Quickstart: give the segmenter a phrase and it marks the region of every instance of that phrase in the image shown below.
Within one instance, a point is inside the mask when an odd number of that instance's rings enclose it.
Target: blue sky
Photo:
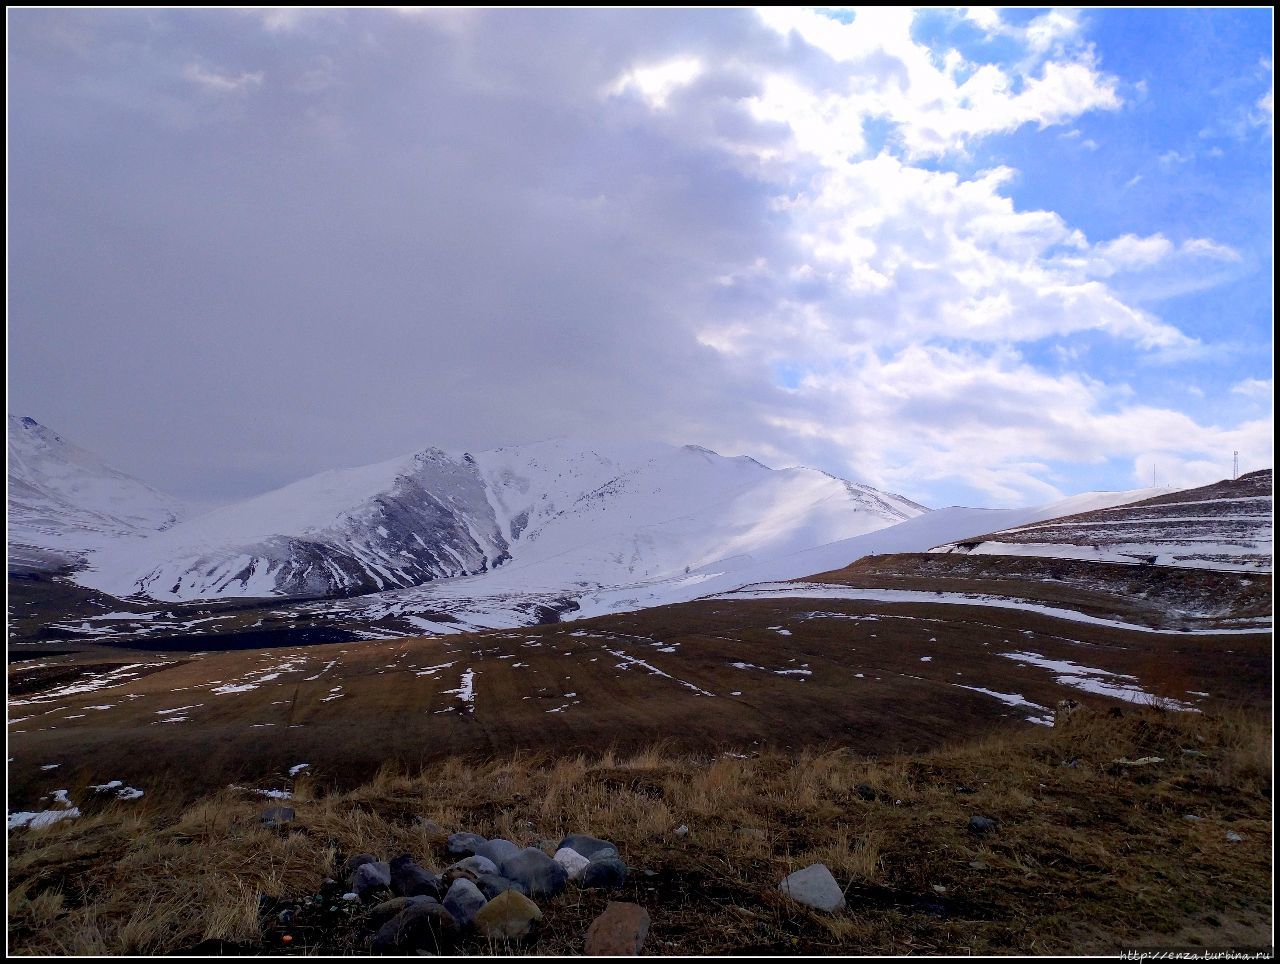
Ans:
[[[1270,10],[979,10],[201,11],[21,10],[9,11],[10,411],[31,415],[139,476],[206,504],[246,496],[326,468],[370,462],[433,445],[475,449],[556,435],[647,437],[753,455],[773,465],[807,463],[932,504],[1030,504],[1085,489],[1210,482],[1228,473],[1233,449],[1246,469],[1272,464],[1272,15]]]

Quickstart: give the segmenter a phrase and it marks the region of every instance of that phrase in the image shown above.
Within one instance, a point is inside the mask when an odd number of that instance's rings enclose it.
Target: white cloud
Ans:
[[[1231,392],[1257,401],[1272,399],[1274,395],[1273,379],[1247,378],[1231,386]]]
[[[970,64],[956,50],[949,51],[939,67],[930,49],[911,37],[914,13],[904,8],[859,9],[848,24],[815,11],[792,8],[768,8],[759,12],[763,22],[783,36],[797,37],[848,68],[848,81],[843,90],[806,91],[791,85],[785,100],[773,100],[801,116],[884,118],[896,125],[897,134],[911,157],[929,157],[964,150],[969,141],[994,133],[1011,131],[1029,123],[1044,127],[1066,122],[1092,109],[1114,110],[1122,106],[1114,78],[1099,73],[1090,48],[1063,50],[1064,42],[1075,35],[1079,25],[1069,16],[1055,13],[1034,20],[1026,30],[1014,31],[1027,45],[1028,59],[1010,72],[994,64]],[[804,127],[792,127],[803,148],[822,155],[826,152],[807,135]],[[1060,59],[1043,59],[1050,53]]]
[[[695,57],[683,57],[631,69],[615,80],[606,90],[607,95],[616,96],[631,91],[637,92],[653,109],[665,108],[667,100],[675,90],[696,80],[703,70],[703,64]]]
[[[1209,257],[1217,260],[1237,262],[1241,260],[1241,255],[1233,248],[1206,238],[1193,238],[1183,242],[1180,249],[1184,254]]]
[[[1098,245],[1095,249],[1098,255],[1120,269],[1153,264],[1161,260],[1174,250],[1174,246],[1163,235],[1158,234],[1142,238],[1129,233],[1111,241]]]
[[[232,93],[239,92],[261,85],[265,75],[261,72],[244,72],[237,75],[206,67],[196,63],[187,64],[183,72],[184,78],[208,91],[220,93]]]

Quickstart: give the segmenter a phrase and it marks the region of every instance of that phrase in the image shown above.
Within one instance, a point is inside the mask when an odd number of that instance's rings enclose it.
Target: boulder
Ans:
[[[521,848],[511,841],[503,838],[497,838],[486,842],[475,849],[475,854],[486,858],[499,866],[504,860],[517,854]]]
[[[532,900],[514,890],[507,890],[486,903],[475,916],[474,925],[479,934],[490,941],[517,941],[528,937],[542,918],[542,912]]]
[[[969,818],[967,827],[970,832],[979,835],[984,835],[992,832],[997,829],[998,821],[984,816],[973,815]]]
[[[450,854],[466,856],[474,854],[480,846],[486,843],[486,839],[476,833],[452,833],[447,839],[446,847]]]
[[[390,865],[384,861],[377,861],[372,863],[361,864],[352,875],[351,884],[351,890],[362,898],[367,894],[380,888],[389,888],[391,883]]]
[[[477,854],[458,861],[447,869],[462,868],[473,872],[478,875],[499,873],[499,866],[489,858]]]
[[[590,956],[637,956],[640,952],[650,926],[650,917],[645,909],[634,903],[610,902],[603,913],[592,922],[586,936],[585,955]]]
[[[391,898],[376,905],[369,910],[369,923],[374,928],[378,928],[410,906],[425,905],[439,902],[432,898],[423,896],[410,897],[406,896],[400,896]]]
[[[449,912],[437,902],[412,903],[380,927],[372,942],[371,948],[374,953],[401,953],[413,951],[425,951],[429,953],[441,953],[450,947],[457,938],[459,931],[458,924]]]
[[[479,910],[486,904],[487,899],[475,883],[464,878],[459,878],[453,882],[445,896],[443,906],[450,912],[461,927],[465,928],[470,926]]]
[[[822,864],[815,864],[788,875],[781,883],[781,891],[792,899],[803,905],[827,912],[833,912],[843,909],[846,903],[842,890],[828,868]]]
[[[358,868],[364,864],[375,863],[377,858],[371,855],[364,853],[359,853],[348,858],[344,863],[340,871],[340,879],[349,885],[353,875]]]
[[[578,879],[579,885],[587,889],[596,889],[617,888],[624,885],[627,877],[628,870],[625,864],[618,857],[602,857],[590,861],[583,871]]]
[[[475,882],[485,896],[491,900],[501,893],[511,890],[527,895],[522,885],[496,874],[486,874],[480,876]]]
[[[570,880],[577,879],[590,862],[587,858],[572,849],[566,847],[556,850],[553,860],[564,868]]]
[[[292,807],[271,807],[263,810],[260,814],[260,820],[263,825],[269,828],[278,829],[295,820],[297,815]]]
[[[589,860],[607,856],[619,857],[619,852],[616,846],[609,842],[584,834],[570,834],[561,840],[556,850],[569,849],[574,851]]]
[[[521,885],[531,897],[552,896],[561,892],[565,887],[568,877],[566,870],[541,850],[530,847],[523,850],[503,862],[500,871],[501,875]]]
[[[418,865],[410,856],[405,855],[390,861],[391,886],[394,893],[405,896],[425,895],[440,900],[444,889],[440,878],[436,875]]]

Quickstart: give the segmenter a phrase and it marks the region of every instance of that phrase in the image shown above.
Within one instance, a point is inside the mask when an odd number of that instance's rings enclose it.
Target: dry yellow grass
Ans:
[[[598,757],[526,754],[480,763],[451,757],[418,774],[385,768],[358,789],[331,792],[322,772],[298,778],[295,785],[296,825],[284,834],[262,828],[257,818],[264,801],[231,789],[187,804],[152,794],[137,803],[116,803],[46,829],[10,833],[10,948],[21,954],[163,953],[218,939],[249,953],[281,949],[279,928],[259,915],[259,896],[286,899],[311,895],[350,853],[410,854],[437,870],[446,862],[437,825],[536,845],[578,830],[614,840],[635,871],[621,897],[646,905],[654,920],[648,949],[655,953],[796,952],[831,953],[1035,953],[1114,949],[1136,943],[1269,940],[1271,731],[1265,717],[1240,713],[1217,716],[1142,710],[1080,716],[1056,731],[1037,727],[920,755],[868,761],[841,749],[749,758],[687,756],[659,746],[631,756],[609,751]],[[587,925],[611,895],[573,889],[542,904],[548,921],[535,952],[580,953]],[[835,916],[808,913],[778,893],[781,876],[817,860],[827,864],[846,888],[851,911]],[[361,953],[368,941],[359,915],[339,927],[295,933],[294,951]],[[999,819],[999,832],[978,839],[964,829],[975,812]],[[1115,761],[1157,755],[1165,762],[1136,767]],[[1246,837],[1243,844],[1226,841],[1228,828]]]

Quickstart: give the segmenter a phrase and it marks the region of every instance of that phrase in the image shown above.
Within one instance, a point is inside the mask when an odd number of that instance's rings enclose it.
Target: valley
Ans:
[[[417,830],[422,819],[467,819],[517,839],[582,825],[624,841],[665,888],[638,883],[633,898],[663,914],[665,948],[907,952],[922,938],[941,950],[1105,947],[1141,932],[1142,873],[1125,882],[1127,915],[1099,928],[1076,906],[1042,926],[1009,875],[1029,859],[1057,860],[1056,816],[1010,804],[1050,794],[1085,814],[1098,792],[1112,793],[1081,826],[1114,827],[1134,767],[1177,753],[1175,772],[1132,785],[1153,815],[1142,833],[1171,847],[1187,833],[1155,814],[1171,799],[1195,809],[1204,779],[1247,794],[1212,806],[1213,820],[1260,836],[1258,746],[1272,702],[1271,472],[1196,489],[1083,494],[1033,508],[934,510],[809,470],[774,470],[691,446],[606,455],[560,442],[512,454],[430,458],[430,486],[418,460],[324,476],[148,534],[132,529],[72,558],[56,555],[57,537],[12,551],[8,585],[9,824],[22,853],[14,885],[25,947],[41,947],[40,913],[54,894],[123,888],[154,906],[170,932],[123,930],[100,946],[152,952],[215,946],[234,953],[279,952],[284,931],[236,903],[192,931],[166,884],[109,880],[121,839],[134,857],[183,864],[169,849],[194,820],[214,819],[223,853],[263,849],[253,813],[281,801],[304,816],[294,847],[319,832],[331,849],[259,891],[274,901],[294,900],[283,887],[320,888],[315,872],[373,835],[422,855],[440,847]],[[874,926],[792,915],[759,882],[814,857],[838,870]],[[1013,825],[1016,844],[964,845],[971,867],[1004,869],[990,885],[937,857],[957,845],[930,821],[962,822],[963,792]],[[1261,866],[1247,866],[1221,913],[1199,922],[1203,934],[1256,941],[1262,930]],[[359,908],[296,950],[362,954],[369,938]],[[713,868],[729,877],[734,905],[762,922],[744,932],[696,895]],[[589,814],[542,778],[567,767],[608,796]],[[622,819],[637,805],[620,773],[644,773],[646,799],[659,801],[647,839]],[[435,773],[487,787],[491,804],[441,804]],[[714,815],[727,805],[750,832],[787,806],[793,828],[737,845],[740,830]],[[1207,843],[1180,899],[1188,901],[1200,877],[1239,864]],[[778,802],[814,766],[826,774],[823,794],[802,805]],[[683,860],[670,847],[676,815],[702,824]],[[573,951],[578,935],[550,928],[539,947]],[[716,921],[722,937],[709,939],[685,914],[690,905]],[[717,773],[726,797],[688,796]],[[874,831],[860,807],[911,807],[879,816]],[[595,904],[551,905],[569,922]],[[1088,887],[1089,874],[1066,871],[1061,886]],[[1150,939],[1158,943],[1187,917],[1174,915]],[[1107,914],[1120,905],[1101,893],[1090,907]],[[1023,929],[991,926],[997,908]],[[937,773],[954,774],[957,790],[935,787]],[[100,950],[78,930],[67,946]],[[60,857],[62,842],[94,859]],[[397,564],[388,547],[412,544]],[[525,791],[504,796],[514,773]],[[1069,711],[1086,722],[1063,732]],[[336,828],[357,820],[360,839]],[[70,901],[71,919],[92,906]]]

